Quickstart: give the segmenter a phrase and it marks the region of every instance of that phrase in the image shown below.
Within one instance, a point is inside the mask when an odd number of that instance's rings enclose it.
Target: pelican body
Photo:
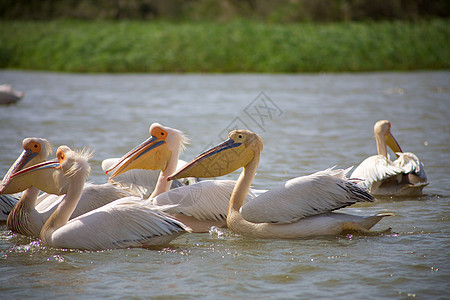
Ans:
[[[340,234],[347,230],[354,230],[366,232],[385,216],[390,214],[383,214],[366,217],[355,216],[331,211],[359,202],[370,202],[375,200],[372,196],[345,177],[347,170],[335,170],[329,169],[305,176],[292,179],[281,185],[260,195],[244,204],[245,199],[255,175],[263,146],[261,138],[256,134],[247,130],[237,130],[231,132],[227,141],[203,153],[167,179],[175,179],[187,176],[203,177],[212,176],[221,176],[243,167],[242,171],[230,197],[226,222],[229,229],[235,232],[261,238],[272,238],[291,239],[321,235],[333,235]]]
[[[403,152],[398,143],[391,132],[391,123],[386,120],[380,120],[374,126],[374,131],[378,154],[367,158],[353,171],[351,178],[361,179],[359,186],[369,189],[371,194],[378,196],[420,196],[424,187],[428,185],[427,178],[425,173],[423,164],[415,154],[408,152]],[[391,161],[387,151],[387,147],[391,148],[397,157],[396,161]]]

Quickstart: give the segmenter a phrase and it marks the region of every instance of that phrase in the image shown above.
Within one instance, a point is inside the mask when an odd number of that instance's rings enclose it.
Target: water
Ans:
[[[173,241],[169,247],[157,250],[129,249],[98,252],[64,251],[47,247],[36,240],[9,233],[4,225],[0,225],[0,298],[49,297],[96,298],[103,297],[119,298],[126,297],[174,299],[208,298],[213,299],[228,298],[245,299],[251,296],[276,299],[311,298],[361,299],[388,298],[449,299],[449,210],[450,188],[448,172],[450,165],[450,72],[373,73],[363,74],[268,75],[83,75],[27,72],[0,71],[0,83],[10,82],[15,88],[26,92],[25,98],[16,105],[0,107],[0,173],[4,174],[21,151],[21,139],[31,136],[46,137],[55,147],[64,144],[74,148],[90,147],[95,150],[90,180],[100,184],[107,180],[100,167],[102,159],[120,156],[148,137],[148,128],[153,121],[182,130],[190,137],[191,144],[181,157],[188,161],[207,147],[221,142],[230,128],[247,126],[262,136],[265,144],[254,188],[271,188],[281,181],[333,166],[344,168],[355,165],[376,152],[372,129],[378,119],[389,119],[392,124],[392,132],[404,150],[417,154],[423,160],[430,183],[422,198],[378,199],[377,203],[352,206],[342,210],[351,214],[366,215],[392,211],[396,216],[384,219],[373,228],[377,232],[392,227],[392,232],[370,236],[355,236],[321,237],[297,240],[261,240],[238,235],[224,229],[213,230],[210,234],[187,234]],[[237,171],[227,177],[237,179]]]

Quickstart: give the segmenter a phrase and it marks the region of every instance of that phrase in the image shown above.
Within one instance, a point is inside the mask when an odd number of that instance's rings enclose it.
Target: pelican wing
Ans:
[[[168,213],[177,214],[184,214],[203,221],[222,221],[226,220],[228,210],[228,206],[231,195],[235,186],[236,182],[231,180],[206,180],[190,185],[177,188],[156,196],[153,200],[153,205],[172,205],[176,204],[176,206],[167,210]],[[247,195],[247,201],[256,197],[251,191]]]
[[[64,248],[72,248],[86,250],[98,250],[133,247],[146,247],[158,245],[164,245],[168,243],[173,239],[186,232],[187,228],[181,223],[164,213],[167,207],[158,207],[152,206],[148,200],[142,200],[141,198],[132,196],[120,199],[113,202],[70,221],[64,226],[55,231],[52,236],[53,246]]]
[[[99,185],[89,183],[85,183],[81,197],[74,211],[71,216],[71,219],[75,218],[95,209],[103,206],[116,200],[130,195],[130,193],[125,189],[112,183],[107,183]],[[42,213],[47,213],[49,217],[59,204],[65,195],[56,195],[44,193],[38,197],[40,203],[36,205],[36,210]]]
[[[398,152],[400,153],[396,153],[399,157],[393,163],[395,166],[401,169],[403,173],[408,174],[410,173],[415,175],[419,177],[425,181],[427,180],[427,177],[424,170],[424,166],[423,164],[415,154],[408,152],[402,153]]]
[[[8,217],[9,214],[17,203],[19,199],[15,195],[1,194],[0,197],[0,221],[6,221]]]
[[[157,183],[160,172],[160,170],[133,169],[118,175],[114,177],[113,181],[118,184],[129,189],[132,195],[137,196],[144,198],[148,198],[154,190]],[[110,158],[102,161],[102,168],[105,172],[120,161],[120,158]]]
[[[243,205],[240,211],[243,218],[250,222],[257,223],[291,223],[305,217],[332,211],[359,202],[374,201],[374,198],[364,190],[346,179],[346,173],[350,170],[338,170],[329,169],[306,176],[298,177],[290,180],[278,187],[270,190],[251,201]]]
[[[402,169],[395,165],[387,158],[382,155],[375,155],[367,158],[354,170],[351,176],[352,179],[357,179],[361,180],[357,185],[363,188],[370,188],[373,183],[379,181],[386,179],[392,176],[395,176],[402,173]]]

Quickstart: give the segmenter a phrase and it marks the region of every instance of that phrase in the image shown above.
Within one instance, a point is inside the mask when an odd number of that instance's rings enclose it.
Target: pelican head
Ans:
[[[66,146],[60,146],[57,151],[57,161],[46,161],[21,170],[11,175],[9,180],[1,191],[1,193],[13,193],[22,191],[32,186],[33,186],[47,193],[61,195],[66,193],[70,182],[70,177],[76,174],[80,174],[79,170],[86,179],[89,174],[90,168],[88,161],[92,154],[87,151],[74,151]]]
[[[124,155],[119,161],[119,162],[106,171],[106,173],[116,169],[110,178],[110,180],[119,175],[129,170],[134,169],[159,170],[165,170],[172,154],[173,153],[178,153],[183,150],[188,142],[187,137],[180,131],[169,127],[163,126],[158,123],[154,123],[150,126],[149,130],[151,137]]]
[[[45,161],[52,152],[52,148],[50,143],[45,139],[32,137],[30,138],[25,138],[22,143],[23,151],[7,172],[2,181],[0,188],[0,192],[3,192],[10,179],[11,176],[21,170],[28,167]],[[7,190],[6,193],[10,193]],[[13,187],[10,185],[11,189]]]
[[[230,132],[226,141],[204,152],[183,167],[174,174],[168,177],[168,180],[172,180],[187,177],[216,177],[228,174],[242,167],[246,167],[251,162],[255,156],[255,153],[260,153],[263,147],[262,140],[257,134],[247,130],[235,130]]]
[[[395,153],[399,152],[403,152],[398,143],[391,133],[391,123],[387,120],[381,120],[376,122],[374,126],[374,132],[377,143],[378,153],[387,157],[386,144]]]

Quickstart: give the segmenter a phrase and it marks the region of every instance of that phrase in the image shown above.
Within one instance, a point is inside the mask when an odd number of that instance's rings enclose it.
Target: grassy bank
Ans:
[[[311,24],[269,24],[241,21],[226,23],[179,23],[126,21],[118,22],[97,21],[93,22],[74,21],[22,22],[14,21],[0,22],[0,68],[78,72],[321,72],[442,69],[450,69],[450,20],[436,19],[417,23],[401,22]]]

